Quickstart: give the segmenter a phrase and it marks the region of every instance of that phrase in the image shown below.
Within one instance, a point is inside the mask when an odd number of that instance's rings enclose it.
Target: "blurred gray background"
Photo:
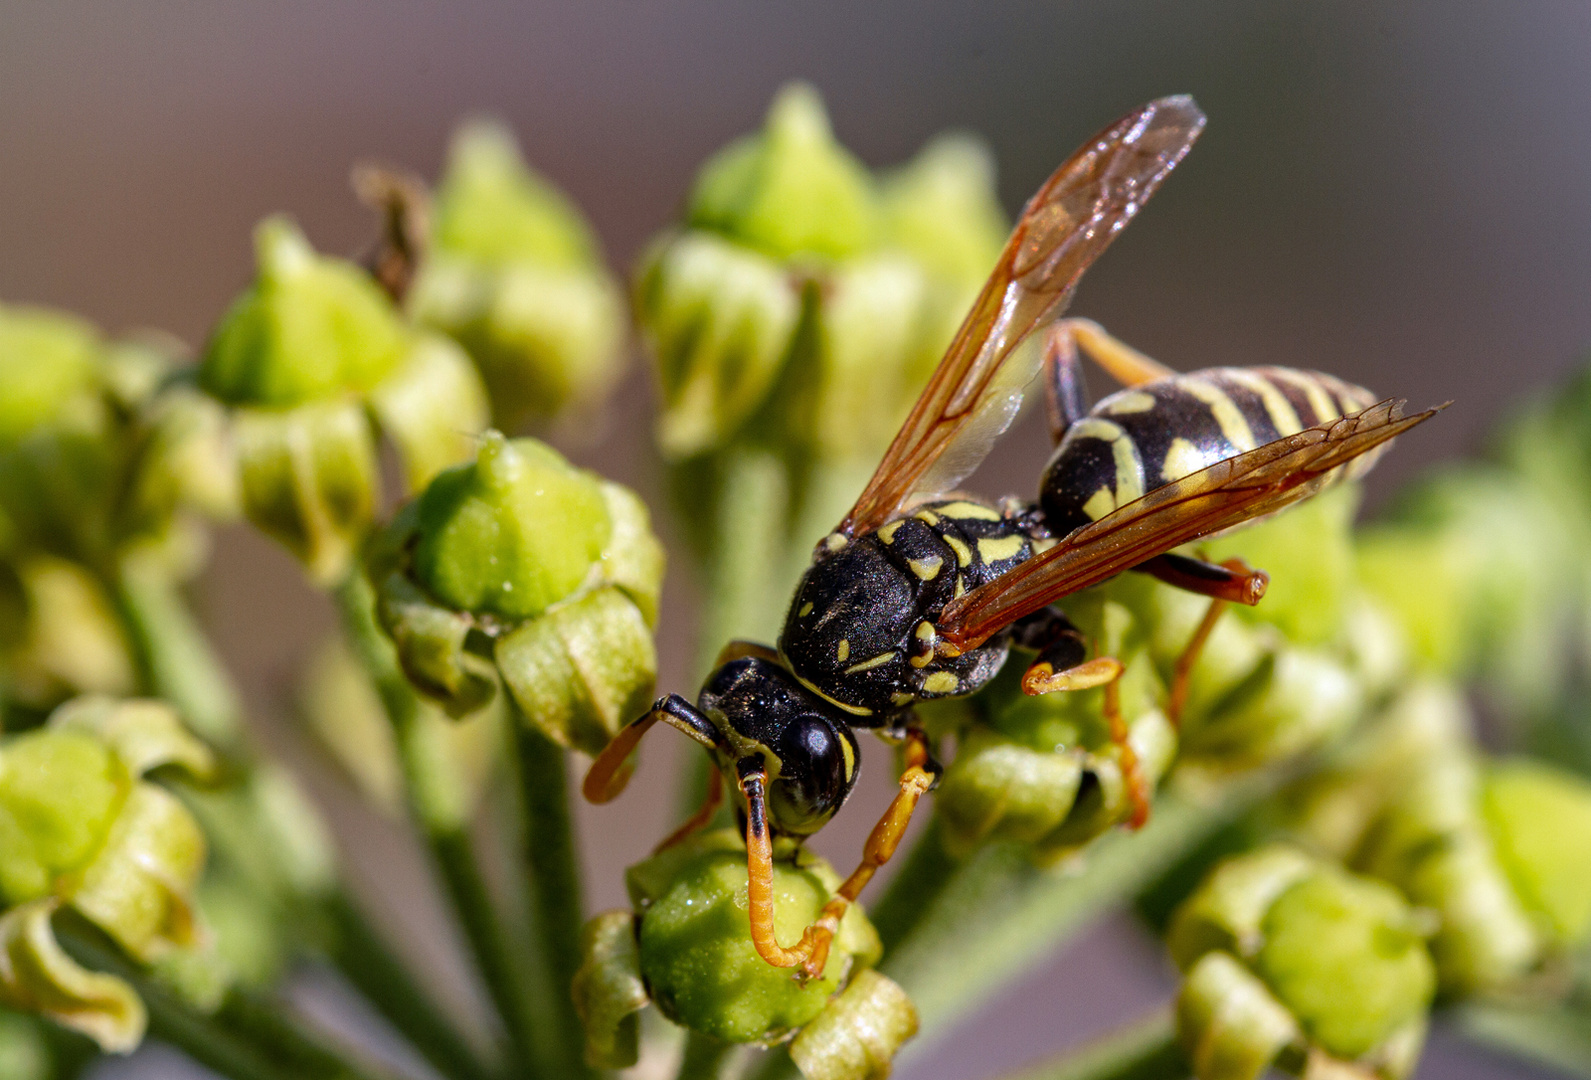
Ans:
[[[374,224],[350,196],[345,176],[355,159],[381,158],[434,176],[454,121],[476,111],[511,122],[531,160],[586,208],[619,268],[675,210],[707,153],[757,124],[773,91],[788,78],[809,78],[826,96],[838,136],[871,165],[898,163],[943,128],[976,131],[992,144],[1011,211],[1079,140],[1136,103],[1170,92],[1194,92],[1212,120],[1197,150],[1081,288],[1075,307],[1176,368],[1260,362],[1322,368],[1418,403],[1457,402],[1377,470],[1376,491],[1470,445],[1511,400],[1552,385],[1591,345],[1591,12],[1586,3],[1265,4],[1232,2],[982,3],[519,2],[283,0],[267,4],[0,1],[0,298],[72,307],[114,331],[157,325],[198,344],[250,271],[249,227],[269,211],[293,212],[319,248],[352,254],[368,241]],[[293,673],[332,621],[285,556],[240,528],[224,533],[201,600],[269,740],[297,762],[336,815],[364,893],[456,998],[470,999],[416,859],[395,828],[358,807],[285,722]],[[899,1072],[904,1080],[977,1080],[1103,1031],[1166,996],[1173,982],[1158,951],[1119,918],[1036,972]],[[670,747],[661,747],[626,800],[583,816],[593,909],[620,901],[620,868],[649,850],[670,810]],[[645,450],[650,387],[639,364],[602,437],[570,452],[660,500]],[[1031,491],[1044,451],[1044,435],[1031,424],[1008,437],[980,478],[990,490]],[[889,793],[884,756],[869,754],[870,782],[818,846],[846,863]],[[1421,1077],[1538,1076],[1439,1032]],[[672,574],[663,639],[664,686],[682,691],[692,626],[690,582]],[[176,1076],[183,1067],[155,1051],[134,1064],[144,1076]],[[335,993],[311,983],[311,1001]]]

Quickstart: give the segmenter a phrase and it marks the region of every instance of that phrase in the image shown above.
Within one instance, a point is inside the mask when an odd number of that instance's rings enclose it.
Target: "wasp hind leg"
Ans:
[[[801,979],[820,978],[826,965],[833,938],[844,915],[880,867],[892,857],[904,835],[921,797],[936,784],[942,770],[930,753],[926,736],[916,728],[907,728],[905,739],[906,768],[899,780],[900,789],[866,841],[861,862],[822,909],[816,921],[806,928],[796,946],[787,949],[779,945],[774,931],[772,852],[766,817],[766,778],[760,762],[741,775],[741,789],[747,800],[748,902],[753,943],[764,960],[777,967],[801,967]]]
[[[1243,560],[1234,558],[1218,564],[1167,553],[1134,568],[1173,586],[1212,598],[1204,616],[1175,662],[1167,703],[1167,715],[1173,726],[1179,729],[1189,690],[1191,675],[1214,628],[1226,606],[1233,601],[1255,606],[1265,594],[1269,579],[1265,571],[1252,569]]]
[[[1132,810],[1128,825],[1135,830],[1147,822],[1150,810],[1148,783],[1136,752],[1130,744],[1128,728],[1120,706],[1120,679],[1125,669],[1121,661],[1113,657],[1086,658],[1086,647],[1081,634],[1062,613],[1052,608],[1018,629],[1018,642],[1039,650],[1039,654],[1024,674],[1021,684],[1025,693],[1032,695],[1103,687],[1104,713],[1111,742],[1118,748],[1122,772]]]

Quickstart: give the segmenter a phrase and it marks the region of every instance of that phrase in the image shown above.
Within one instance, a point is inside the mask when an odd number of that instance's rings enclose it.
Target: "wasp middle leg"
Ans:
[[[1109,656],[1086,659],[1086,645],[1081,634],[1059,609],[1051,608],[1019,625],[1015,641],[1040,653],[1024,674],[1021,687],[1030,695],[1103,687],[1104,713],[1111,742],[1118,748],[1123,776],[1132,810],[1128,825],[1135,830],[1147,822],[1150,810],[1149,786],[1139,759],[1129,740],[1129,730],[1120,705],[1120,679],[1125,669],[1120,660]]]
[[[1226,606],[1233,601],[1253,606],[1264,596],[1269,580],[1267,573],[1248,566],[1243,560],[1236,558],[1217,564],[1167,553],[1134,568],[1173,586],[1212,598],[1208,609],[1175,662],[1167,703],[1167,715],[1173,726],[1179,729],[1193,670],[1214,628]]]

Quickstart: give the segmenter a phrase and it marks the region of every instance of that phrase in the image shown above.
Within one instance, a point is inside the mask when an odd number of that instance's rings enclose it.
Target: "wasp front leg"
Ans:
[[[1125,669],[1121,661],[1113,657],[1086,658],[1087,647],[1081,634],[1065,615],[1055,608],[1050,608],[1018,625],[1016,637],[1018,643],[1038,650],[1038,656],[1023,674],[1022,685],[1024,692],[1031,695],[1103,687],[1105,717],[1111,742],[1118,748],[1123,776],[1132,810],[1128,825],[1135,830],[1147,822],[1150,810],[1150,793],[1142,765],[1129,740],[1129,731],[1120,705],[1120,679]]]
[[[926,735],[915,727],[907,729],[904,747],[906,768],[899,780],[900,789],[870,834],[860,864],[825,905],[816,921],[805,929],[799,942],[789,949],[779,945],[774,931],[772,847],[766,817],[766,779],[759,761],[742,770],[741,789],[747,800],[748,902],[753,943],[764,960],[777,967],[801,966],[803,980],[820,977],[825,967],[833,938],[846,911],[880,868],[894,855],[922,796],[936,784],[943,770],[930,754]]]
[[[1211,633],[1228,603],[1238,602],[1253,606],[1265,595],[1270,580],[1264,571],[1251,568],[1243,560],[1235,558],[1218,564],[1167,553],[1134,568],[1178,588],[1210,597],[1211,602],[1204,616],[1175,662],[1167,703],[1167,715],[1174,727],[1180,727],[1193,670]]]

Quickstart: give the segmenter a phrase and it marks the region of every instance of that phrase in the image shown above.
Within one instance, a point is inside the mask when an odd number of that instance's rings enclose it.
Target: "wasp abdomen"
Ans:
[[[1279,367],[1223,367],[1196,371],[1125,389],[1106,397],[1068,428],[1047,467],[1041,484],[1040,501],[1047,524],[1058,536],[1102,517],[1158,487],[1269,442],[1365,408],[1377,400],[1369,391],[1324,373]],[[1381,454],[1383,447],[1355,459],[1336,479],[1364,474]]]

